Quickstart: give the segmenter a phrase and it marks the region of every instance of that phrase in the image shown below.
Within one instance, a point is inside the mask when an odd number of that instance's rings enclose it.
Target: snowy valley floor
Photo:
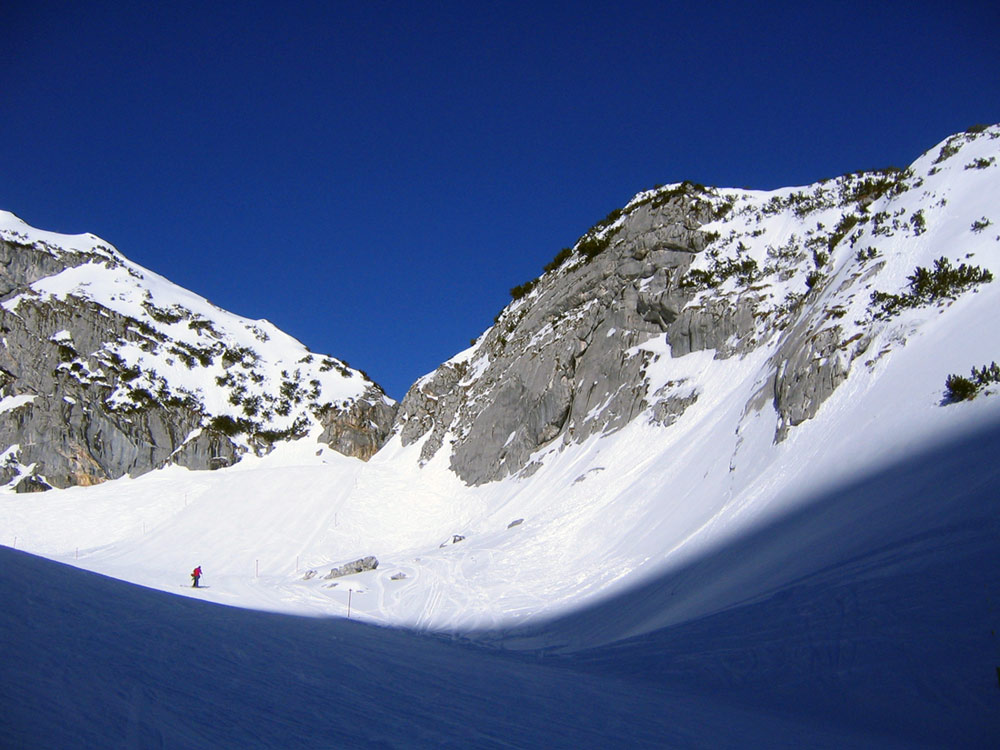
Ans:
[[[995,747],[1000,734],[1000,598],[999,427],[995,424],[824,491],[633,588],[548,620],[455,636],[423,634],[335,617],[304,617],[228,607],[149,589],[6,548],[0,549],[0,706],[0,745],[7,747],[787,747]]]

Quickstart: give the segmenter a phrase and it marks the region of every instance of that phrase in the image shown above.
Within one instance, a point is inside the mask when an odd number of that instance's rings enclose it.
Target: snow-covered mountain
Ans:
[[[676,184],[641,193],[555,257],[541,277],[512,290],[513,301],[473,346],[413,384],[382,447],[366,462],[316,448],[314,438],[282,440],[219,471],[190,471],[180,461],[140,476],[32,495],[0,494],[0,533],[5,544],[164,592],[272,612],[336,616],[338,621],[258,620],[258,614],[211,611],[74,572],[5,552],[4,599],[19,602],[0,622],[17,640],[0,664],[69,661],[81,638],[52,624],[35,633],[27,623],[58,619],[60,611],[83,612],[94,651],[85,671],[107,687],[123,676],[154,687],[136,699],[114,699],[107,726],[80,719],[81,736],[116,741],[133,735],[180,746],[252,744],[311,746],[771,746],[852,747],[990,746],[1000,732],[996,710],[1000,516],[996,500],[1000,438],[1000,329],[1000,125],[952,135],[904,169],[854,174],[804,187],[765,192]],[[202,612],[228,645],[188,664],[170,648],[143,664],[140,675],[102,665],[124,636],[127,653],[142,653],[141,640],[116,623],[126,621],[143,633],[166,627],[183,641]],[[0,698],[17,709],[22,733],[58,737],[43,721],[47,700],[84,716],[90,698],[59,695],[25,669],[0,672]],[[201,700],[212,701],[229,734],[184,718]],[[47,396],[10,389],[4,425]],[[23,316],[51,292],[34,284],[35,294],[11,295],[4,308]],[[130,366],[166,375],[166,362],[153,369],[126,338],[114,351]],[[302,716],[336,704],[356,723],[347,728],[327,715],[303,731]],[[344,626],[344,617],[435,634],[432,638]],[[268,702],[238,677],[246,665],[281,697]],[[193,303],[156,296],[155,309],[205,316]],[[373,555],[377,568],[333,578],[332,569]],[[97,593],[122,601],[105,615],[91,612]],[[185,587],[196,563],[205,570],[204,591]],[[282,380],[272,375],[258,394],[263,402]],[[44,339],[57,349],[66,340],[55,327]],[[242,368],[216,361],[218,379]],[[71,332],[74,352],[89,351]]]
[[[527,476],[545,462],[545,455],[639,420],[660,424],[665,434],[681,432],[702,418],[681,419],[696,403],[744,390],[742,415],[728,428],[741,435],[751,421],[767,421],[776,441],[784,440],[793,427],[812,417],[859,365],[874,373],[882,359],[899,350],[929,317],[948,310],[954,300],[976,291],[1000,269],[997,265],[998,130],[976,128],[949,138],[907,168],[857,173],[803,187],[766,192],[710,188],[686,182],[646,191],[596,225],[549,264],[544,275],[512,290],[515,299],[473,346],[415,384],[402,402],[397,429],[405,445],[422,440],[421,457],[426,461],[445,445],[451,466],[462,479],[476,485],[510,475]],[[696,367],[687,355],[709,352],[714,365]],[[962,376],[983,363],[953,362]],[[722,371],[739,372],[738,377],[717,378]]]
[[[0,482],[19,491],[93,484],[127,474],[137,475],[171,463],[204,470],[231,465],[247,452],[266,453],[275,442],[307,436],[342,453],[367,458],[380,446],[394,416],[395,404],[363,374],[332,357],[316,355],[265,320],[253,321],[225,312],[200,297],[139,266],[93,235],[67,236],[34,229],[10,213],[0,211],[0,328],[4,341],[0,353]]]

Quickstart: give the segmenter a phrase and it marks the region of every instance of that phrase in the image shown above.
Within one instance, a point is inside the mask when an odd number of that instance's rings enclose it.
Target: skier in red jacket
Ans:
[[[191,577],[193,580],[193,587],[199,587],[199,580],[202,575],[202,570],[199,564],[192,572]]]

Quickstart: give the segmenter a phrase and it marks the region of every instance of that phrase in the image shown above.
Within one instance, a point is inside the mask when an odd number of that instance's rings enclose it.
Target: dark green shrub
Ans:
[[[247,368],[252,367],[259,357],[256,352],[248,347],[241,346],[237,346],[230,349],[226,349],[222,355],[222,361],[223,367],[227,369],[233,365],[239,363],[242,367]]]
[[[984,366],[980,369],[972,368],[972,377],[977,384],[983,387],[993,383],[1000,383],[1000,367],[994,360],[989,367]]]
[[[555,270],[559,267],[572,256],[572,248],[562,248],[557,255],[549,263],[544,266],[544,272],[550,272]]]
[[[759,276],[757,262],[750,258],[738,259],[721,259],[716,255],[712,255],[713,263],[708,270],[694,269],[690,270],[681,280],[679,285],[683,288],[696,288],[703,289],[716,287],[730,277],[736,277],[741,284],[749,285]]]
[[[164,405],[173,408],[185,408],[193,410],[197,410],[200,405],[195,397],[189,394],[178,395],[170,394],[163,401]]]
[[[871,294],[872,303],[878,308],[874,313],[875,318],[886,319],[906,308],[912,308],[926,305],[941,299],[954,299],[960,294],[980,284],[991,282],[993,278],[991,271],[962,263],[957,268],[944,256],[935,261],[933,270],[918,266],[909,278],[909,291],[899,295],[876,291]]]
[[[996,162],[996,157],[991,157],[988,159],[979,157],[970,163],[965,165],[965,170],[974,169],[983,169],[987,168]]]
[[[859,181],[846,183],[842,192],[842,199],[847,202],[855,202],[866,206],[887,194],[894,196],[898,195],[905,191],[906,187],[905,179],[907,172],[897,167],[888,167],[869,174]]]
[[[261,429],[255,432],[255,437],[271,443],[277,442],[281,440],[297,439],[305,436],[308,431],[309,421],[304,418],[296,419],[290,428],[282,430]]]
[[[960,145],[955,142],[957,138],[953,137],[946,142],[942,147],[938,155],[933,164],[941,163],[957,153],[960,149]]]
[[[202,319],[192,320],[188,323],[189,329],[194,330],[200,333],[203,331],[211,333],[215,333],[214,329],[210,321]]]
[[[729,200],[721,203],[714,209],[713,218],[716,222],[722,219],[732,210],[735,201]]]
[[[956,402],[966,400],[971,400],[977,394],[978,388],[971,380],[959,375],[952,374],[947,377],[946,382],[946,397],[949,402]]]
[[[184,318],[184,315],[172,310],[157,307],[146,300],[142,305],[149,316],[158,322],[166,324],[173,324],[178,322]]]
[[[832,252],[834,248],[860,221],[860,217],[855,214],[850,214],[842,217],[836,226],[828,241],[828,249]]]
[[[576,246],[577,253],[583,255],[588,262],[592,260],[605,250],[610,244],[610,238],[606,236],[599,238],[591,235],[587,235],[580,239]]]
[[[609,226],[618,220],[622,216],[623,210],[619,208],[612,211],[602,220],[593,226],[590,231],[595,233]]]
[[[979,284],[992,281],[993,277],[991,271],[963,263],[955,268],[945,256],[935,260],[934,271],[919,266],[909,278],[911,294],[921,301],[928,302],[943,298],[955,298],[959,294]]]
[[[514,287],[510,290],[510,294],[513,300],[519,300],[531,292],[537,284],[537,280],[532,280],[520,285]]]
[[[217,415],[210,420],[208,424],[208,429],[231,437],[246,432],[250,431],[253,425],[249,420],[241,419],[234,419],[227,415]]]
[[[244,414],[249,417],[256,416],[260,410],[261,402],[261,398],[257,395],[247,397],[242,404]]]
[[[151,407],[159,404],[150,391],[144,388],[137,388],[129,392],[129,398],[138,404],[145,407]]]

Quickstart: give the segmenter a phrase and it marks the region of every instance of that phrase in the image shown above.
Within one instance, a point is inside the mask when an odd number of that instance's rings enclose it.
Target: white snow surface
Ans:
[[[944,378],[1000,359],[1000,280],[945,305],[909,311],[886,327],[817,414],[774,444],[777,415],[769,402],[759,411],[743,411],[761,383],[770,349],[720,361],[704,351],[673,359],[663,338],[642,345],[661,356],[649,369],[650,392],[671,380],[698,391],[699,399],[668,429],[639,418],[614,433],[538,452],[543,467],[530,477],[468,488],[449,471],[444,450],[421,466],[419,443],[403,447],[397,434],[368,464],[321,449],[308,437],[214,473],[169,468],[140,477],[35,495],[0,494],[0,541],[73,568],[3,549],[0,691],[5,713],[0,738],[4,746],[332,747],[995,747],[999,738],[1000,595],[1000,395],[988,392],[969,402],[944,404]],[[996,229],[970,234],[968,216],[996,213],[996,190],[980,198],[983,170],[970,170],[916,245],[900,246],[877,282],[881,290],[951,248],[961,248],[1000,279],[1000,241]],[[379,558],[378,570],[330,580],[329,569],[370,554]],[[198,564],[207,588],[191,589],[187,574]],[[943,166],[955,170],[976,155],[964,149]],[[927,172],[937,149],[914,165]]]

